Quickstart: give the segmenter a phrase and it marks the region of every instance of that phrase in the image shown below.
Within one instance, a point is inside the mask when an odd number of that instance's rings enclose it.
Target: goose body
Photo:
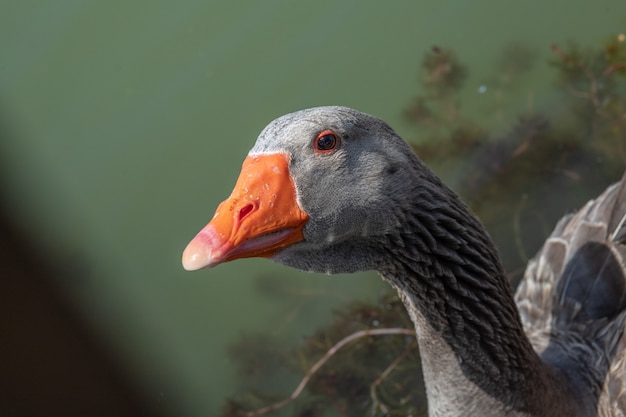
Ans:
[[[572,216],[564,217],[529,266],[514,297],[498,256],[484,227],[459,198],[435,176],[387,124],[372,116],[344,107],[318,107],[282,116],[264,128],[246,159],[232,195],[219,206],[213,219],[189,244],[182,255],[184,268],[194,270],[245,257],[266,257],[297,269],[332,274],[374,269],[397,290],[415,324],[431,416],[624,416],[626,412],[626,278],[626,176]]]

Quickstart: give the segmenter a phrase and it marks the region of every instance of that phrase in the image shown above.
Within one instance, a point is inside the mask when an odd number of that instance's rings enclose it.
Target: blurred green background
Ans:
[[[502,2],[494,1],[243,1],[0,1],[0,180],[4,223],[4,291],[0,296],[0,415],[75,415],[118,415],[215,416],[224,398],[237,390],[233,369],[224,350],[233,337],[252,331],[280,332],[287,339],[301,338],[330,316],[333,308],[349,298],[373,298],[382,284],[374,274],[328,278],[295,272],[263,260],[246,260],[195,273],[184,272],[179,262],[183,247],[211,217],[217,204],[231,192],[241,163],[260,130],[276,116],[307,107],[332,104],[351,106],[386,119],[406,140],[420,139],[401,113],[419,90],[418,68],[423,54],[435,46],[450,47],[472,71],[462,94],[464,111],[480,120],[491,120],[505,129],[532,96],[533,107],[549,106],[552,78],[545,63],[551,56],[549,45],[574,40],[595,41],[624,30],[626,7],[623,0]],[[488,73],[502,47],[514,41],[536,47],[538,66],[523,77],[514,91],[497,91],[480,75]],[[270,299],[256,289],[255,276],[278,276],[298,291],[320,294],[312,303],[285,297]],[[80,335],[74,343],[90,346],[85,362],[70,363],[77,357],[61,347],[66,333],[55,331],[50,319],[63,310],[57,326]],[[79,372],[97,364],[110,371],[84,375]],[[37,298],[40,291],[50,294],[52,307]],[[88,378],[114,381],[101,387]]]

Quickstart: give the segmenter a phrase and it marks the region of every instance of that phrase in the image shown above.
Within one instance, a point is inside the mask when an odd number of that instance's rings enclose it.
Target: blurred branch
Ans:
[[[397,328],[388,328],[384,329],[371,329],[358,331],[342,339],[329,349],[324,356],[315,363],[309,370],[293,393],[287,398],[271,405],[254,410],[245,412],[238,413],[244,417],[252,417],[264,414],[281,408],[293,401],[298,397],[306,386],[313,375],[338,351],[347,344],[357,339],[368,336],[392,335],[396,334],[411,335],[415,335],[415,330],[411,329]],[[399,362],[398,357],[379,378],[380,379],[387,375]],[[407,353],[403,353],[399,358],[403,358],[408,353],[407,349]]]
[[[397,356],[394,360],[381,374],[370,386],[370,395],[372,399],[372,403],[373,416],[375,411],[379,408],[385,413],[388,413],[387,407],[379,401],[377,393],[377,388],[388,376],[411,352],[415,348],[415,344],[408,346],[401,354]]]

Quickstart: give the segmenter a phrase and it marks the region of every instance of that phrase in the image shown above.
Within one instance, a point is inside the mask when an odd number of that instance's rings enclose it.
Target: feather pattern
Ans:
[[[626,174],[620,182],[611,186],[595,200],[590,201],[575,214],[562,218],[539,252],[530,262],[515,296],[524,329],[535,349],[547,361],[568,361],[575,370],[569,373],[578,386],[591,388],[586,394],[600,416],[624,416],[626,411],[626,333],[624,329],[626,321],[626,222]]]

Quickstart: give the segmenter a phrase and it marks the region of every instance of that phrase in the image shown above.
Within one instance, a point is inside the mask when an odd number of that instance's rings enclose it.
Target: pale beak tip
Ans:
[[[202,257],[195,239],[184,249],[182,257],[182,264],[184,269],[188,271],[192,271],[200,269],[204,267],[208,262],[206,262],[206,257]]]
[[[222,261],[222,257],[214,252],[220,252],[219,248],[221,245],[217,241],[217,234],[211,225],[207,225],[187,246],[183,252],[182,257],[182,265],[185,270],[192,271],[215,266]]]

